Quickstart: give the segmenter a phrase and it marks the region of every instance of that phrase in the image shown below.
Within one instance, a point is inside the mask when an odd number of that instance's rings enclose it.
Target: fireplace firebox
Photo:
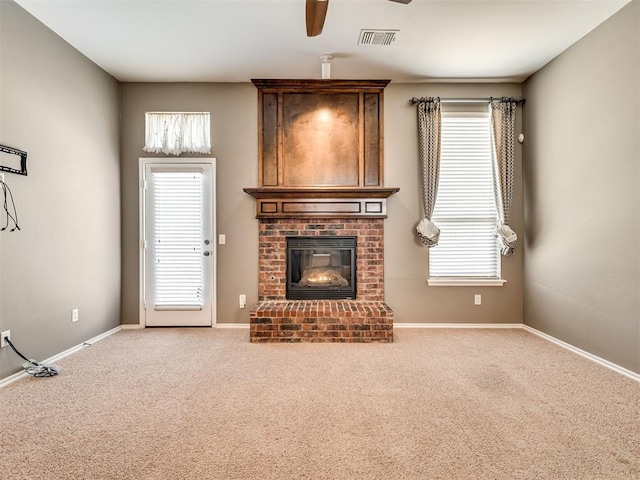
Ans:
[[[333,237],[287,237],[286,242],[287,249],[286,290],[286,298],[293,300],[329,299],[334,300],[356,298],[356,237],[343,236]]]

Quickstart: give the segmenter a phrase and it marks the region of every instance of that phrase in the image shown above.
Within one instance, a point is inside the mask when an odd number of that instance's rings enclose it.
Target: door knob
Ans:
[[[204,244],[207,245],[211,244],[210,243],[210,242],[207,238],[205,241],[204,239]]]
[[[203,254],[204,256],[208,256],[210,255],[210,251],[204,251]]]

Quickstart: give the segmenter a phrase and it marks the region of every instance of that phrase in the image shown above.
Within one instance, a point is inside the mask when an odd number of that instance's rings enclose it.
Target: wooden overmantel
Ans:
[[[257,200],[257,218],[324,217],[334,218],[355,217],[386,218],[386,199],[400,189],[383,187],[383,91],[389,80],[252,80],[258,91],[258,130],[259,134],[258,157],[258,187],[243,189]]]
[[[352,188],[330,187],[298,188],[276,187],[261,187],[257,188],[244,188],[244,191],[256,199],[257,207],[257,213],[256,218],[307,218],[311,217],[334,218],[386,218],[386,198],[397,192],[400,188],[372,187],[358,187]]]

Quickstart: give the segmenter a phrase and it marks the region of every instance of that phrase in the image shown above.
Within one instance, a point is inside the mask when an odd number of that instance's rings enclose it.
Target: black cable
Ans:
[[[34,365],[38,365],[38,363],[25,357],[22,353],[18,351],[11,341],[10,342],[9,338],[4,338],[5,342],[9,345],[16,354],[26,361],[33,364]]]
[[[0,183],[2,187],[4,199],[3,203],[3,207],[5,211],[6,215],[5,225],[0,231],[6,230],[9,226],[9,218],[14,223],[14,227],[10,231],[12,232],[16,230],[20,231],[21,230],[18,224],[18,217],[14,199],[11,191],[8,185],[4,181],[0,180]],[[8,203],[8,199],[10,199],[13,212],[13,216],[10,212]]]
[[[27,373],[36,377],[49,377],[54,376],[59,374],[59,368],[55,365],[47,365],[41,364],[33,360],[26,357],[20,352],[17,349],[9,339],[10,338],[4,338],[5,341],[12,349],[17,355],[26,361],[23,367]],[[32,366],[27,366],[29,364]]]
[[[3,209],[5,210],[6,214],[5,219],[5,223],[4,227],[1,228],[0,231],[5,231],[9,224],[9,215],[7,207],[7,194],[6,185],[1,179],[0,181],[0,186],[2,187],[4,200],[3,201]]]

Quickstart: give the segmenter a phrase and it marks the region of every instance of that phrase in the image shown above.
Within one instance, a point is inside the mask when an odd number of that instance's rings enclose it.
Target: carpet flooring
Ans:
[[[396,329],[394,344],[249,344],[247,330],[185,328],[121,331],[58,362],[62,370],[56,378],[19,380],[0,390],[0,477],[8,479],[394,479],[640,479],[640,384],[586,360],[522,330],[484,330]]]

